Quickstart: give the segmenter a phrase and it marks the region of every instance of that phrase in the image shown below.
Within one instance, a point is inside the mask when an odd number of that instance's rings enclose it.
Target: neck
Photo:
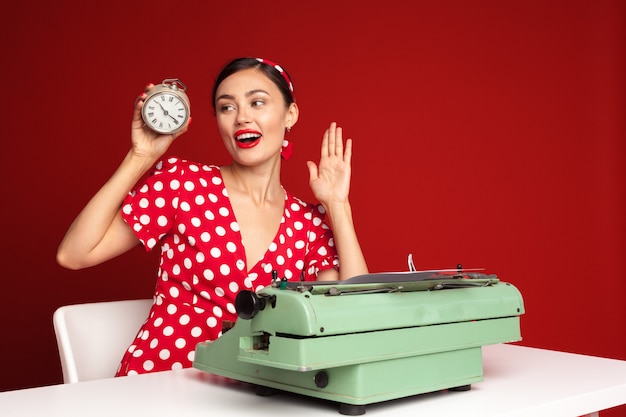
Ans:
[[[284,200],[284,191],[280,182],[280,160],[276,163],[268,166],[250,167],[241,165],[234,163],[221,167],[222,176],[226,187],[229,193],[242,193],[247,195],[259,206],[265,204]]]

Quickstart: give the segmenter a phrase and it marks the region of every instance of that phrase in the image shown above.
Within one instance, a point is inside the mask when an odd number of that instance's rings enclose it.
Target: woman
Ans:
[[[73,269],[89,267],[121,254],[141,243],[148,251],[160,244],[161,256],[153,307],[148,318],[122,360],[117,376],[192,366],[196,343],[220,337],[222,320],[235,320],[234,298],[241,289],[257,290],[270,284],[273,273],[291,280],[339,280],[368,272],[353,224],[349,199],[351,140],[347,140],[344,148],[341,129],[333,122],[323,135],[320,163],[308,162],[310,185],[319,205],[305,203],[288,193],[280,184],[281,158],[287,156],[291,146],[283,136],[297,123],[299,112],[293,93],[293,85],[287,72],[272,62],[254,58],[238,58],[227,64],[217,77],[213,92],[213,103],[219,131],[233,162],[224,166],[204,165],[176,158],[159,161],[175,138],[186,131],[189,125],[175,135],[160,135],[148,129],[141,120],[141,110],[146,93],[137,98],[132,124],[132,147],[115,173],[84,208],[69,229],[58,250],[57,259],[61,265]],[[153,165],[155,169],[146,180],[136,184]]]

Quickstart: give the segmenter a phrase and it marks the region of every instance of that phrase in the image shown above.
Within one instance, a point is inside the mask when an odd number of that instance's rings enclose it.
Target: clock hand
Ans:
[[[164,108],[160,102],[157,102],[157,103],[161,109],[162,109],[165,116],[168,116],[169,115],[168,111]]]

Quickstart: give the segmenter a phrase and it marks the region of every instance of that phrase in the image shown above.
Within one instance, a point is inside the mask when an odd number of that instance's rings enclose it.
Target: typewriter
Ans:
[[[275,278],[272,285],[255,292],[243,290],[236,297],[237,321],[217,340],[197,344],[193,366],[203,371],[256,385],[258,394],[265,395],[280,390],[336,402],[341,415],[362,415],[369,404],[441,390],[464,391],[471,389],[471,384],[483,380],[481,346],[521,340],[520,317],[524,312],[523,299],[517,288],[509,283],[501,282],[496,275],[456,270],[365,274],[344,281],[328,282],[289,282]]]

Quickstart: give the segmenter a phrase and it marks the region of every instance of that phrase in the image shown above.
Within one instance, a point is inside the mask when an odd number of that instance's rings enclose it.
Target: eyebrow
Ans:
[[[255,94],[260,93],[267,95],[271,95],[265,90],[261,89],[257,89],[249,91],[244,96],[248,97]],[[216,98],[216,102],[222,99],[231,100],[235,99],[233,98],[235,97],[229,94],[225,94],[221,95]]]

